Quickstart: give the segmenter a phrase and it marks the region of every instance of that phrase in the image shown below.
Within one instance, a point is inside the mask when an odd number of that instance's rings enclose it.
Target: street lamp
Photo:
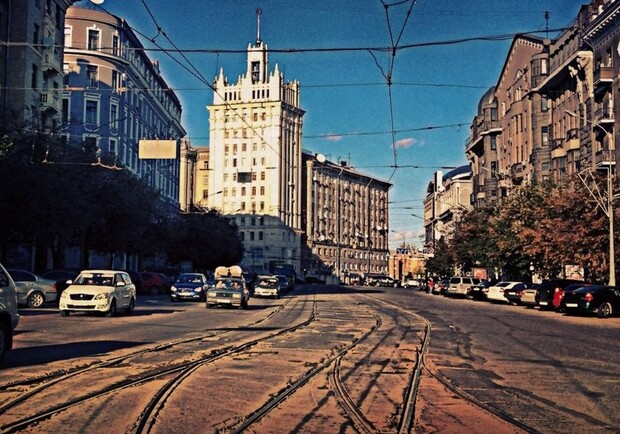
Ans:
[[[616,282],[615,275],[615,253],[614,230],[614,219],[613,196],[612,163],[611,150],[613,135],[600,125],[592,123],[590,120],[579,116],[575,113],[567,110],[564,111],[569,116],[581,119],[587,123],[604,131],[608,139],[608,152],[610,152],[607,170],[607,204],[606,208],[597,200],[597,203],[609,219],[609,286],[615,286]],[[585,182],[580,175],[580,178],[585,185]],[[586,183],[586,187],[589,188]]]
[[[405,235],[401,232],[394,230],[392,230],[390,231],[398,234],[403,238],[403,247],[406,247],[406,239]]]

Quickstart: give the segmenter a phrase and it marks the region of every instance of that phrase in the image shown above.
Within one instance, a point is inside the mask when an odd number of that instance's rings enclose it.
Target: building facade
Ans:
[[[30,131],[56,132],[60,125],[61,116],[63,37],[66,10],[76,0],[23,0],[19,1],[0,1],[0,49],[0,112],[1,122],[9,128],[24,128]]]
[[[463,214],[473,210],[472,203],[473,190],[472,173],[470,166],[466,165],[453,169],[445,174],[441,171],[435,172],[433,180],[429,183],[424,201],[425,249],[433,255],[436,243],[441,238],[450,239],[455,230],[455,225]]]
[[[559,181],[588,169],[614,170],[618,156],[616,146],[618,109],[614,99],[619,95],[620,49],[620,2],[609,0],[595,0],[581,8],[572,23],[554,41],[520,36],[515,38],[497,85],[489,90],[481,99],[466,146],[466,154],[471,163],[473,174],[474,204],[481,207],[498,203],[522,183],[550,179]]]
[[[64,90],[62,96],[62,133],[68,142],[87,150],[93,150],[98,159],[112,165],[122,165],[153,188],[160,192],[163,199],[178,208],[181,194],[180,178],[182,145],[186,151],[190,144],[181,141],[186,134],[181,122],[182,107],[179,99],[163,78],[157,62],[148,58],[140,41],[125,20],[101,11],[73,6],[68,9],[64,31],[65,54],[63,67],[64,73]],[[141,158],[138,145],[141,140],[168,140],[175,145],[174,158]],[[187,182],[184,182],[183,201],[187,203]],[[183,151],[184,158],[187,162],[187,152]],[[189,171],[183,167],[185,175]]]
[[[236,83],[229,82],[221,69],[215,80],[213,104],[208,106],[210,131],[208,188],[203,190],[208,208],[214,208],[234,219],[239,228],[246,250],[243,265],[258,272],[269,272],[276,264],[285,263],[293,265],[300,273],[301,203],[301,143],[304,111],[300,107],[299,83],[295,81],[287,82],[277,66],[270,73],[267,46],[261,39],[259,27],[256,43],[248,45],[247,66],[245,74],[240,76]]]
[[[362,276],[371,273],[388,273],[387,265],[389,256],[388,241],[389,228],[388,195],[391,184],[357,172],[342,161],[339,165],[328,161],[321,155],[315,155],[303,152],[303,177],[301,186],[304,199],[302,209],[303,222],[302,269],[305,275],[320,276],[333,275],[346,282],[356,275]]]

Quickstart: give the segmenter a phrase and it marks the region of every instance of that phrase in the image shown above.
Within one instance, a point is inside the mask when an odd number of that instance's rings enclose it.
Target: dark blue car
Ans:
[[[207,278],[204,274],[198,273],[181,273],[171,288],[170,297],[171,301],[187,300],[198,301],[205,301],[206,293],[208,286]]]

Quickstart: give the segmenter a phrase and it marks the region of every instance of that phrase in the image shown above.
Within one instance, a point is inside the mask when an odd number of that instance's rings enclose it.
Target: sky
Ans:
[[[305,0],[106,0],[98,7],[85,0],[75,5],[99,8],[125,19],[141,39],[151,59],[159,60],[164,79],[177,93],[183,105],[183,124],[194,147],[209,146],[208,106],[213,100],[213,92],[205,82],[212,83],[220,67],[231,83],[246,71],[246,46],[256,43],[257,9],[261,9],[261,38],[272,52],[268,55],[270,71],[278,64],[287,81],[299,81],[301,88],[301,108],[305,110],[302,145],[305,151],[324,154],[331,162],[345,161],[356,170],[394,184],[389,193],[390,243],[391,249],[404,242],[420,247],[423,243],[423,201],[434,172],[468,164],[464,151],[469,129],[482,94],[497,82],[513,37],[517,33],[538,31],[537,36],[553,38],[574,19],[585,0],[331,0],[327,1]],[[195,52],[170,52],[174,47]],[[395,46],[397,50],[374,50]]]

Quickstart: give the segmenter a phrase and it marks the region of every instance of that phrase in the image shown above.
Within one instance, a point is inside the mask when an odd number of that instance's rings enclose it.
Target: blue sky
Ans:
[[[266,0],[253,2],[245,0],[145,0],[148,10],[142,0],[105,0],[102,9],[125,19],[140,35],[146,48],[156,47],[149,39],[166,48],[172,47],[166,36],[180,49],[243,50],[256,39],[256,9],[261,8],[261,38],[271,50],[298,49],[329,49],[322,52],[270,53],[270,70],[277,62],[287,81],[296,80],[301,83],[301,105],[304,110],[303,149],[324,154],[333,161],[345,160],[360,171],[394,183],[390,193],[390,222],[392,247],[405,241],[420,246],[423,229],[422,214],[422,203],[428,183],[436,170],[468,164],[464,152],[465,142],[481,96],[496,82],[514,34],[539,30],[564,28],[573,20],[585,0],[468,0],[417,0],[406,20],[412,2],[369,0]],[[165,80],[177,91],[183,105],[183,122],[194,146],[208,146],[208,114],[205,107],[212,102],[212,90],[163,52],[149,52],[149,56],[160,61]],[[212,81],[221,66],[230,82],[245,72],[246,53],[203,53],[185,54],[208,82]],[[491,41],[476,41],[399,49],[393,58],[386,52],[344,51],[330,49],[390,47],[392,38],[402,46],[499,35],[509,37]],[[184,66],[191,67],[179,54],[171,54]],[[391,69],[392,87],[388,88],[386,77]],[[547,24],[544,12],[550,12]],[[83,1],[76,4],[86,6],[89,2]]]

